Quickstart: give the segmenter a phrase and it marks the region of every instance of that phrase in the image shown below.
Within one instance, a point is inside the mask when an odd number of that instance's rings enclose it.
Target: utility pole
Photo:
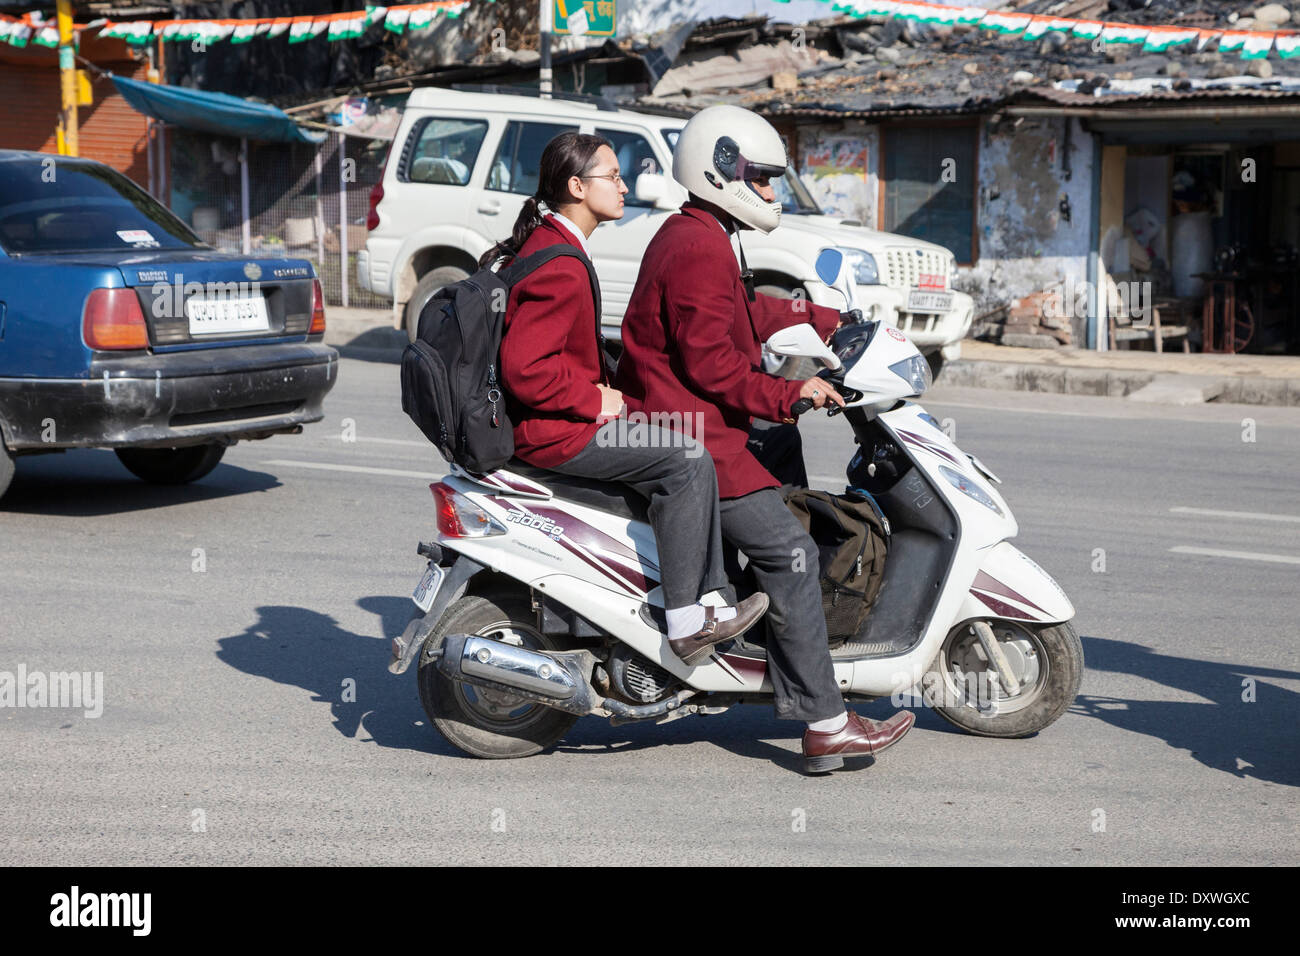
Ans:
[[[72,6],[71,0],[57,0],[57,22],[59,38],[58,54],[61,86],[61,108],[59,128],[60,155],[79,156],[77,73],[75,63]]]
[[[549,99],[552,89],[551,44],[553,25],[553,6],[554,0],[539,0],[540,55],[539,88],[542,96]]]

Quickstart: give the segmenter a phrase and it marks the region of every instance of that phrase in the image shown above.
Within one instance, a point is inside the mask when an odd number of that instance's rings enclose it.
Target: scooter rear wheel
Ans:
[[[922,682],[926,699],[945,720],[975,735],[1013,739],[1033,735],[1051,724],[1067,710],[1077,696],[1083,672],[1083,650],[1071,623],[1036,627],[1000,620],[988,621],[1021,686],[1018,694],[1008,695],[998,679],[994,667],[984,659],[983,649],[967,622],[952,629]]]
[[[430,720],[448,742],[469,755],[487,759],[508,759],[530,756],[553,746],[568,732],[578,717],[506,693],[484,689],[446,678],[438,669],[436,660],[430,659],[430,653],[441,646],[446,635],[466,633],[480,635],[539,650],[558,650],[558,645],[535,628],[535,615],[526,598],[512,595],[467,595],[449,607],[421,652],[417,673],[421,701]]]

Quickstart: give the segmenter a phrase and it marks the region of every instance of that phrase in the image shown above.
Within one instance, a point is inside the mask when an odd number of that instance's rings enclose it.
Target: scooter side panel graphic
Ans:
[[[1012,544],[1004,541],[982,552],[981,570],[976,576],[958,616],[953,623],[976,618],[997,617],[1048,624],[1065,622],[1073,618],[1076,611],[1065,593],[1050,575]],[[1002,604],[1002,609],[995,608],[994,603]]]

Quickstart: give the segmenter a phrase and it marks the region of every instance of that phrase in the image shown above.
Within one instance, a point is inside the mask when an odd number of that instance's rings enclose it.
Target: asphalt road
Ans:
[[[1300,861],[1300,662],[1296,651],[1300,601],[1300,412],[1294,409],[1218,406],[1164,411],[1119,400],[936,388],[924,403],[935,416],[954,420],[959,443],[1000,474],[1022,529],[1017,544],[1054,575],[1074,601],[1088,667],[1076,706],[1037,738],[1005,741],[968,737],[924,710],[912,735],[870,767],[812,779],[799,774],[799,725],[776,720],[766,705],[659,725],[618,726],[584,717],[554,753],[497,763],[463,758],[432,731],[418,701],[414,674],[388,674],[388,638],[403,626],[423,563],[413,548],[434,526],[428,482],[442,462],[400,411],[396,365],[345,359],[324,421],[297,435],[234,447],[213,474],[190,488],[158,489],[134,480],[107,451],[25,458],[0,509],[0,672],[103,672],[102,716],[71,709],[0,708],[0,864],[557,863],[1295,864]],[[817,416],[805,424],[810,472],[833,484],[852,448],[847,427]],[[877,718],[892,711],[885,700],[858,709]]]

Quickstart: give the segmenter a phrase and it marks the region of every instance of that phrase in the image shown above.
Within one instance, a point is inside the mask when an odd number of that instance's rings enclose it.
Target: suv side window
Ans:
[[[576,126],[515,121],[510,121],[503,136],[488,175],[486,189],[528,195],[534,194],[538,188],[540,160],[544,148],[555,136],[567,131],[578,131]]]
[[[638,200],[635,194],[637,179],[641,173],[653,173],[663,175],[671,172],[661,169],[658,158],[651,145],[644,136],[637,133],[610,129],[597,129],[596,133],[610,141],[618,161],[620,173],[628,189],[624,201],[627,206],[640,207],[649,207],[654,204]]]
[[[428,118],[419,120],[409,135],[403,163],[399,177],[400,181],[448,185],[466,185],[489,126],[486,121],[443,118]]]

